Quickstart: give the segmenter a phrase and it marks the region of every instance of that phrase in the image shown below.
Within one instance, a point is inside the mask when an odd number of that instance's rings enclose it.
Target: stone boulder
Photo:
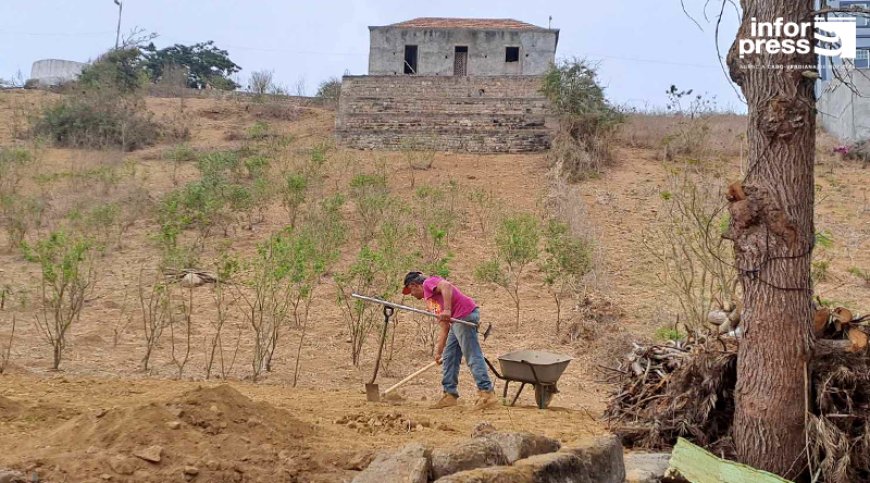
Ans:
[[[669,466],[670,453],[627,453],[624,457],[624,464],[626,473],[625,480],[628,483],[658,483],[662,480]]]
[[[502,466],[465,471],[453,474],[437,480],[438,483],[593,483],[583,473],[584,466],[578,457],[569,453],[557,452],[538,455],[519,461],[514,466]]]
[[[448,447],[434,449],[432,453],[432,477],[436,479],[461,471],[508,464],[508,461],[498,443],[486,438],[477,438],[459,443]]]
[[[25,483],[26,479],[24,474],[18,471],[10,470],[0,469],[0,483]]]
[[[406,446],[394,453],[381,453],[360,473],[353,479],[353,483],[425,483],[429,482],[431,450],[418,442]]]
[[[582,439],[562,448],[561,452],[569,453],[578,457],[583,464],[584,468],[583,473],[589,477],[587,481],[601,483],[623,483],[625,476],[625,467],[623,459],[623,450],[619,437],[612,435],[599,436]]]
[[[557,440],[548,437],[527,432],[488,432],[479,437],[481,438],[491,440],[500,446],[507,460],[508,464],[514,464],[516,461],[536,455],[554,452],[560,449],[561,443]]]

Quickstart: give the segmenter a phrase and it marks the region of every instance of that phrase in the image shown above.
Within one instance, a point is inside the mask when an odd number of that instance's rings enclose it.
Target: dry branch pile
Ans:
[[[648,345],[635,344],[618,368],[604,368],[618,386],[611,397],[604,415],[612,430],[621,435],[627,446],[649,448],[665,448],[675,444],[677,437],[682,436],[727,457],[733,455],[730,433],[733,418],[738,340],[732,337],[696,336],[685,341]],[[838,308],[819,316],[815,327],[818,338],[814,358],[810,365],[811,379],[810,410],[807,435],[812,475],[819,481],[839,483],[870,480],[870,362],[866,333],[869,318],[856,318],[846,309]]]
[[[618,382],[620,386],[608,403],[605,418],[616,432],[622,435],[625,445],[649,448],[661,448],[673,445],[678,436],[687,437],[701,445],[708,446],[727,436],[734,409],[732,393],[736,379],[736,344],[713,339],[693,338],[683,342],[669,341],[666,345],[635,345],[619,368],[613,370],[614,382]]]

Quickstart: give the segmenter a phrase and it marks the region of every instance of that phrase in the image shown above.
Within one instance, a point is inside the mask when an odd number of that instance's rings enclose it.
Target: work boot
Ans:
[[[450,407],[458,405],[458,396],[448,393],[444,393],[441,399],[432,405],[431,404],[430,409],[438,409]]]
[[[493,407],[497,405],[499,401],[497,397],[495,396],[494,391],[486,391],[480,390],[477,399],[474,404],[474,409],[484,409]]]

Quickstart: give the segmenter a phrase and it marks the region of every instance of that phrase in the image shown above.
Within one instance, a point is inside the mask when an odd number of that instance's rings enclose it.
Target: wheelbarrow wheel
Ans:
[[[546,385],[535,384],[534,388],[535,392],[535,400],[537,405],[539,409],[546,409],[551,401],[553,396],[556,392],[554,387]]]

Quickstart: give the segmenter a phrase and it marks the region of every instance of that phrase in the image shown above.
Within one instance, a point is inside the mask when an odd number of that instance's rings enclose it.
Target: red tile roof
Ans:
[[[540,30],[544,28],[527,23],[512,19],[489,19],[467,18],[453,18],[421,17],[393,24],[389,27],[420,28],[443,29],[465,29],[488,30]]]

